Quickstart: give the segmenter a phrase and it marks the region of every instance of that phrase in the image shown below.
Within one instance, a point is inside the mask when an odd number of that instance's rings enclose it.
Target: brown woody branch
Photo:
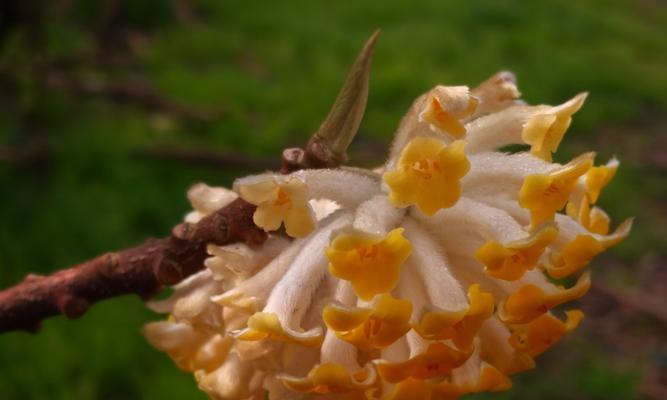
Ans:
[[[97,301],[126,294],[137,294],[144,299],[150,298],[165,285],[173,285],[204,268],[207,244],[223,245],[239,241],[254,245],[262,244],[268,235],[253,223],[254,206],[240,198],[227,206],[206,217],[196,224],[183,223],[175,227],[166,239],[151,239],[136,247],[102,255],[74,267],[59,271],[49,276],[30,275],[17,285],[0,292],[0,333],[15,330],[38,331],[42,319],[61,314],[72,319],[80,317]],[[366,105],[371,53],[379,32],[375,32],[367,42],[352,68],[330,113],[304,149],[289,149],[283,152],[283,173],[304,168],[338,167],[346,158],[346,150],[357,131]],[[138,92],[136,86],[128,86],[121,90],[113,89],[112,93],[125,100],[129,95],[151,104],[157,100],[152,93]],[[109,91],[108,87],[76,84],[83,93],[94,94]],[[49,83],[55,86],[72,84],[58,76]],[[170,104],[158,103],[169,109]]]
[[[249,244],[261,244],[266,238],[266,233],[254,225],[252,218],[255,206],[238,198],[229,205],[206,217],[196,224],[181,223],[174,228],[170,236],[162,239],[150,239],[137,247],[105,254],[68,269],[59,271],[49,276],[28,275],[22,282],[15,286],[0,292],[0,333],[15,330],[37,331],[43,319],[60,314],[72,319],[82,316],[92,304],[105,299],[127,294],[137,294],[146,299],[159,292],[164,285],[172,285],[202,269],[204,260],[207,256],[206,247],[208,243],[222,245],[238,241],[244,241]]]

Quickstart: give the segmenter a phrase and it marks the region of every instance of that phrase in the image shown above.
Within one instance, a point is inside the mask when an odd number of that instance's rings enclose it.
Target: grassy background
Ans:
[[[213,166],[155,156],[156,149],[187,149],[275,161],[283,147],[303,144],[325,115],[357,50],[376,27],[384,29],[375,54],[367,113],[352,151],[352,164],[369,165],[379,162],[399,120],[415,97],[438,83],[473,85],[502,68],[516,72],[525,100],[556,104],[585,89],[592,94],[577,116],[557,158],[563,160],[583,150],[597,149],[602,161],[616,153],[623,167],[601,202],[616,220],[636,215],[634,234],[610,256],[596,261],[597,278],[629,292],[643,288],[636,269],[659,271],[665,259],[667,180],[667,7],[659,1],[483,1],[283,2],[188,0],[82,1],[33,2],[7,1],[0,8],[0,188],[0,287],[10,286],[29,272],[46,273],[107,251],[136,244],[149,236],[164,236],[189,208],[183,192],[195,181],[227,186],[233,178],[256,170],[234,164]],[[46,321],[39,336],[16,333],[0,336],[0,397],[4,399],[203,399],[190,375],[179,372],[164,355],[150,348],[138,331],[144,322],[156,319],[137,298],[122,298],[97,305],[77,323],[58,318]],[[515,390],[499,398],[586,398],[623,399],[653,396],[665,383],[646,376],[665,373],[664,331],[645,318],[631,321],[640,330],[622,328],[621,337],[600,337],[595,318],[538,364],[540,368],[515,380]],[[111,93],[87,94],[76,85],[112,88],[137,83],[182,106],[149,105]],[[633,348],[633,338],[651,345]]]

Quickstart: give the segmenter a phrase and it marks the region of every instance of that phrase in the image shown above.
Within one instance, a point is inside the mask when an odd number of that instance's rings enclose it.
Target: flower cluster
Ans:
[[[169,299],[152,304],[154,309],[170,314],[168,319],[146,325],[145,334],[154,346],[170,355],[179,367],[194,374],[201,389],[215,399],[264,399],[267,392],[270,399],[449,399],[473,392],[506,390],[512,386],[508,375],[535,367],[534,359],[579,324],[584,315],[578,310],[558,307],[584,295],[590,286],[590,272],[583,270],[597,254],[620,242],[630,232],[631,220],[622,223],[611,233],[609,216],[594,204],[619,167],[616,160],[595,167],[594,153],[586,153],[565,164],[552,163],[552,156],[587,95],[581,94],[558,106],[528,105],[521,101],[512,75],[502,71],[475,88],[438,86],[417,99],[400,125],[385,166],[375,170],[348,168],[302,170],[288,174],[265,173],[236,180],[233,190],[198,185],[188,193],[195,210],[187,217],[192,223],[238,197],[258,206],[253,221],[270,233],[267,242],[254,248],[244,244],[210,247],[205,270],[178,285]],[[526,151],[507,153],[498,149],[515,144],[526,146]]]

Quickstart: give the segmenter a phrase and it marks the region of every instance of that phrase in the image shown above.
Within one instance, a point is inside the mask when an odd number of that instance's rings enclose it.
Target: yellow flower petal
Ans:
[[[306,236],[315,229],[315,220],[311,208],[307,205],[297,206],[295,205],[285,213],[284,223],[286,232],[289,236],[297,238]]]
[[[412,310],[412,305],[410,301],[394,298],[387,294],[382,294],[374,310],[359,308],[349,308],[338,305],[330,305],[325,307],[323,311],[323,319],[327,326],[334,331],[339,338],[353,344],[360,349],[367,350],[386,347],[390,345],[409,331],[411,327],[409,322]]]
[[[548,174],[536,174],[527,176],[524,181],[519,194],[519,202],[520,206],[529,210],[531,214],[531,226],[535,227],[543,222],[552,220],[556,212],[565,206],[572,191],[577,182],[578,178],[589,170],[592,165],[593,159],[593,153],[587,153],[576,158],[569,163],[558,169]]]
[[[596,203],[599,197],[601,191],[614,177],[618,169],[619,163],[617,159],[613,159],[604,166],[593,167],[586,173],[585,180],[587,190],[587,194],[591,203]]]
[[[602,245],[606,250],[618,244],[626,238],[629,234],[631,230],[633,223],[633,219],[631,218],[622,222],[615,230],[612,234],[596,236],[597,239]]]
[[[581,93],[562,105],[548,109],[544,114],[539,114],[530,119],[524,126],[522,133],[522,137],[523,141],[531,146],[531,153],[547,161],[551,161],[552,157],[552,153],[556,151],[561,141],[571,122],[572,115],[580,109],[587,96],[587,93]]]
[[[280,227],[283,222],[284,216],[282,215],[286,212],[280,207],[276,207],[269,204],[264,204],[258,207],[253,215],[253,221],[256,225],[260,227],[266,231],[274,231],[280,228]]]
[[[566,209],[567,215],[579,222],[584,228],[593,233],[604,235],[608,234],[610,227],[610,218],[601,208],[597,207],[591,208],[589,203],[588,196],[584,195],[581,198],[578,205],[573,201],[568,202]]]
[[[255,224],[267,231],[273,231],[279,229],[280,225],[284,223],[287,234],[293,237],[305,237],[315,228],[314,214],[308,202],[308,191],[304,182],[296,177],[273,177],[263,177],[240,182],[236,184],[236,188],[243,199],[258,207],[252,218]]]
[[[295,343],[310,347],[315,347],[321,345],[323,339],[321,329],[319,328],[304,332],[295,331],[288,328],[284,328],[276,315],[272,313],[257,312],[247,320],[247,328],[234,333],[234,337],[240,340],[255,341],[266,339],[270,339],[278,341]]]
[[[350,308],[335,304],[327,305],[323,310],[323,319],[327,326],[331,329],[338,332],[346,332],[351,331],[363,325],[369,318],[372,314],[373,310],[365,308],[356,307]]]
[[[392,392],[387,396],[387,400],[432,400],[432,386],[430,382],[420,379],[409,378],[396,384],[396,385]]]
[[[438,129],[448,133],[455,138],[458,139],[465,135],[466,130],[463,124],[460,120],[468,117],[473,114],[479,102],[475,97],[469,96],[467,107],[463,110],[459,111],[446,110],[437,96],[432,96],[428,101],[426,109],[420,114],[420,118],[427,123],[434,125]]]
[[[605,249],[600,242],[590,235],[578,235],[575,239],[565,245],[561,251],[553,254],[549,257],[549,261],[545,266],[549,275],[554,278],[564,278],[580,270],[590,263],[594,256],[600,253]]]
[[[401,154],[396,170],[387,172],[382,176],[391,190],[390,200],[396,207],[403,207],[415,204],[423,212],[428,215],[432,215],[440,209],[450,207],[455,204],[460,196],[460,179],[468,172],[470,165],[464,153],[465,141],[455,141],[448,146],[443,142],[434,138],[417,137],[408,144]]]
[[[483,322],[493,314],[494,306],[494,300],[491,293],[481,292],[479,284],[472,284],[468,291],[468,296],[470,305],[467,311],[450,312],[442,311],[430,311],[425,313],[414,328],[423,338],[431,340],[442,340],[451,339],[458,348],[463,349],[469,349],[472,342]]]
[[[420,354],[405,361],[392,363],[384,360],[375,360],[374,362],[381,377],[388,382],[393,383],[397,383],[409,378],[422,379],[430,379],[443,377],[464,363],[471,355],[471,351],[462,351],[452,348],[441,342],[434,342],[429,345],[425,353]]]
[[[513,333],[508,342],[517,350],[530,356],[534,357],[542,353],[554,344],[558,342],[564,334],[575,329],[583,318],[583,313],[579,310],[566,311],[566,321],[563,322],[551,314],[544,314],[538,317],[526,325],[513,327]]]
[[[586,227],[590,232],[602,235],[608,235],[610,228],[610,218],[601,208],[597,207],[593,207],[589,213],[588,223]]]
[[[534,268],[545,249],[557,236],[558,230],[554,224],[546,223],[526,238],[518,241],[508,243],[504,245],[494,241],[488,242],[481,247],[476,251],[475,256],[481,263],[485,265],[485,272],[492,277],[505,280],[513,281],[523,276],[526,271]]]
[[[325,363],[316,366],[308,373],[307,377],[299,378],[284,374],[277,375],[277,378],[281,380],[286,387],[297,392],[321,394],[336,393],[345,393],[355,391],[364,391],[376,385],[377,377],[375,370],[372,368],[366,368],[351,374],[342,365],[331,363]]]
[[[329,261],[329,269],[331,274],[341,279],[350,281],[354,290],[359,297],[365,300],[369,300],[377,294],[390,292],[396,286],[400,273],[400,268],[411,252],[410,242],[402,236],[403,228],[397,228],[388,233],[385,238],[364,234],[341,234],[336,237],[325,251]]]
[[[503,322],[513,324],[524,324],[529,322],[544,314],[553,307],[578,298],[584,295],[589,289],[591,284],[590,277],[590,271],[586,271],[579,279],[575,285],[567,289],[562,288],[555,293],[547,294],[539,287],[532,284],[528,284],[521,287],[515,292],[511,294],[501,306],[498,315]]]

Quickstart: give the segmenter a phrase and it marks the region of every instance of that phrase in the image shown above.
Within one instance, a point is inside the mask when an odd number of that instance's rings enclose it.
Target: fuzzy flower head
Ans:
[[[198,185],[188,194],[196,210],[187,217],[192,223],[239,197],[257,206],[253,221],[270,233],[264,245],[210,246],[205,269],[177,286],[172,297],[151,306],[170,315],[166,320],[149,324],[144,332],[152,344],[169,355],[181,369],[192,372],[201,388],[213,399],[332,399],[451,399],[470,393],[510,389],[512,374],[535,367],[535,358],[576,328],[584,315],[566,304],[586,294],[591,282],[587,267],[595,256],[620,242],[630,232],[631,220],[613,229],[608,215],[595,204],[618,168],[617,160],[595,167],[595,153],[587,153],[561,165],[551,161],[576,111],[580,110],[586,95],[578,95],[559,106],[529,105],[520,100],[513,76],[503,71],[474,88],[438,86],[417,99],[400,124],[384,167],[373,170],[346,167],[301,170],[286,174],[267,173],[238,179],[231,190]],[[497,150],[513,144],[526,145],[526,151],[508,153]]]

